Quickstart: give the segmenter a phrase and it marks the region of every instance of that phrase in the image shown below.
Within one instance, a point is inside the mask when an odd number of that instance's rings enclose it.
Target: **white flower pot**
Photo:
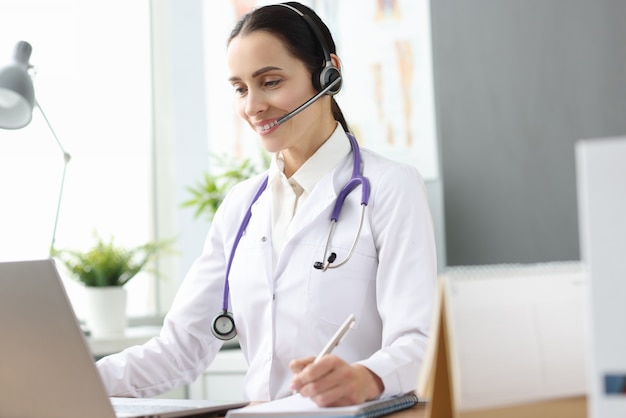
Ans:
[[[110,287],[85,287],[85,323],[92,337],[96,339],[101,338],[106,338],[119,337],[124,335],[127,325],[126,307],[127,293],[126,288],[119,286],[114,286]]]

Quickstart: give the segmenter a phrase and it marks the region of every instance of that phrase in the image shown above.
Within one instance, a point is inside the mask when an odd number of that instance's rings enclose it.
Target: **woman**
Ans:
[[[221,347],[221,337],[230,333],[228,311],[232,311],[241,348],[249,364],[243,396],[251,400],[270,400],[298,392],[322,406],[355,404],[378,397],[396,395],[414,389],[428,339],[436,276],[436,260],[433,229],[422,179],[415,168],[392,161],[358,147],[333,96],[341,87],[340,64],[329,30],[312,10],[296,2],[262,7],[244,16],[236,25],[228,41],[229,80],[238,99],[238,114],[256,131],[264,148],[274,156],[268,172],[239,184],[230,192],[215,216],[203,252],[185,278],[158,338],[99,361],[98,366],[110,396],[153,396],[194,380],[202,373]],[[363,185],[357,180],[354,192],[348,194],[329,240],[330,215],[340,192],[357,166],[369,181],[369,199],[362,213]],[[334,351],[315,362],[315,357],[350,314],[355,314],[356,324]],[[298,107],[322,91],[321,95],[302,108]],[[250,221],[241,223],[248,213]]]

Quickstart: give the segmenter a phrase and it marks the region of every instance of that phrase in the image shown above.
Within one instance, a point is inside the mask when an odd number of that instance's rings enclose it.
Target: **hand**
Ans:
[[[311,357],[295,360],[290,363],[290,368],[294,375],[292,382],[291,389],[298,392],[305,397],[309,397],[318,405],[323,407],[332,406],[342,406],[358,404],[375,398],[382,393],[384,387],[381,379],[366,367],[359,364],[349,364],[334,355],[330,354],[321,358],[318,362],[314,362],[315,358]]]

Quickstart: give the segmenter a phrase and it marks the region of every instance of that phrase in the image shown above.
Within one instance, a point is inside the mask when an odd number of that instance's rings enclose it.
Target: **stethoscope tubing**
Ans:
[[[329,230],[326,241],[324,252],[323,260],[327,261],[322,263],[321,271],[325,271],[330,268],[337,268],[345,264],[352,256],[355,250],[358,241],[358,237],[360,236],[364,220],[365,214],[365,208],[367,205],[367,203],[361,203],[361,213],[360,220],[357,232],[355,238],[351,247],[348,253],[344,259],[340,262],[331,265],[334,261],[336,254],[331,252],[332,259],[327,259],[326,256],[329,248],[332,235],[335,227],[337,223],[337,220],[333,219],[330,224]]]
[[[341,189],[338,195],[331,214],[329,232],[326,241],[323,260],[323,267],[315,267],[324,271],[330,268],[336,268],[346,263],[351,257],[356,247],[361,231],[364,220],[364,211],[369,201],[370,191],[370,187],[369,180],[361,174],[361,158],[360,149],[356,140],[352,134],[347,133],[353,152],[353,168],[351,177],[347,184]],[[362,188],[361,199],[361,214],[359,226],[351,248],[347,256],[340,262],[331,266],[330,264],[335,260],[326,258],[335,226],[337,222],[345,200],[348,195],[360,184]],[[222,310],[224,313],[228,313],[229,297],[229,276],[236,250],[241,239],[244,234],[250,220],[252,213],[252,208],[254,204],[265,190],[270,177],[266,176],[254,196],[243,218],[236,235],[229,257],[225,273],[224,288]]]
[[[243,236],[252,214],[252,207],[266,188],[268,183],[268,177],[266,176],[260,186],[252,200],[252,202],[243,218],[232,246],[225,274],[225,280],[222,309],[225,314],[228,310],[229,286],[229,280],[228,280],[234,257],[237,248],[240,240]]]

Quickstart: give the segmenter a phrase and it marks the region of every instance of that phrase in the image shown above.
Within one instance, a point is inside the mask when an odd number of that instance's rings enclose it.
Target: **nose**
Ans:
[[[260,91],[252,89],[249,89],[246,98],[245,102],[244,111],[248,117],[255,116],[269,108],[264,94]]]

